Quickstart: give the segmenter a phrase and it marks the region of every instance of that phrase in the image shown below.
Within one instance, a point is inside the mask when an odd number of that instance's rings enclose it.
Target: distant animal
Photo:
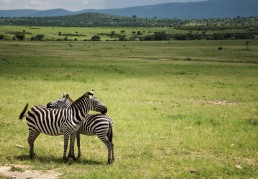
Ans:
[[[223,47],[218,47],[217,51],[218,50],[223,50]]]
[[[71,47],[74,47],[70,44],[67,44]]]
[[[112,122],[111,118],[105,115],[101,114],[89,115],[90,114],[86,115],[85,120],[82,121],[80,129],[78,131],[76,136],[77,140],[78,154],[78,159],[81,155],[80,142],[80,134],[89,135],[97,135],[100,140],[105,144],[108,150],[108,163],[110,164],[115,160],[114,157],[114,146],[112,142],[113,135]],[[68,94],[65,95],[63,95],[63,97],[48,103],[47,107],[55,109],[59,109],[63,107],[68,108],[72,105],[73,101]],[[69,154],[70,156],[70,153],[71,149],[70,149]]]
[[[34,142],[40,133],[46,133],[44,134],[55,136],[60,135],[64,135],[64,147],[63,160],[67,161],[69,157],[67,159],[66,154],[68,145],[69,137],[71,142],[70,145],[71,151],[69,151],[69,155],[75,160],[74,151],[74,140],[77,132],[81,126],[82,121],[84,120],[89,110],[93,110],[105,114],[107,111],[107,107],[103,104],[94,96],[92,91],[86,93],[79,98],[74,102],[70,106],[69,108],[53,109],[49,109],[44,106],[34,106],[28,111],[26,115],[25,114],[28,107],[28,103],[24,108],[19,117],[21,119],[26,116],[27,123],[29,131],[28,142],[30,146],[30,159],[34,158]]]

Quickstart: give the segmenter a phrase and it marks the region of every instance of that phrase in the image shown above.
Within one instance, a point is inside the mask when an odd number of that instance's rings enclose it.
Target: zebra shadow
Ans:
[[[36,155],[34,159],[31,159],[29,155],[23,155],[25,154],[13,157],[15,159],[21,161],[32,161],[39,162],[45,164],[53,163],[60,164],[65,164],[72,165],[73,163],[77,163],[85,165],[106,165],[107,163],[108,162],[102,161],[90,160],[86,159],[82,159],[80,158],[75,161],[74,161],[71,159],[70,159],[66,162],[63,161],[62,157],[58,157],[50,155],[48,156],[38,156]]]
[[[62,158],[60,157],[56,157],[51,155],[49,156],[38,156],[36,155],[34,159],[31,159],[29,155],[23,155],[25,154],[14,157],[16,159],[22,161],[30,161],[34,162],[32,161],[43,163],[60,163],[60,164],[64,163]]]
[[[85,159],[80,158],[78,159],[74,162],[79,163],[85,165],[105,165],[108,163],[105,161],[100,161]]]

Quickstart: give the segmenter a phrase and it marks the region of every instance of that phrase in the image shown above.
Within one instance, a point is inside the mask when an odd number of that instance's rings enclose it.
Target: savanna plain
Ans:
[[[247,49],[245,42],[240,40],[222,41],[205,41],[136,42],[86,41],[41,42],[23,41],[0,41],[0,92],[1,96],[0,111],[0,166],[13,164],[29,166],[30,169],[44,171],[53,170],[59,173],[59,178],[230,178],[258,178],[258,172],[258,80],[258,40],[251,40]],[[63,163],[62,157],[63,151],[63,136],[54,137],[41,134],[35,142],[36,160],[29,159],[28,131],[26,120],[19,120],[18,116],[27,102],[30,106],[44,104],[61,97],[63,93],[69,93],[72,98],[76,99],[91,89],[95,89],[95,96],[108,106],[108,116],[112,117],[114,134],[115,162],[111,165],[107,165],[107,150],[105,146],[97,137],[85,136],[81,137],[82,156],[79,160]],[[222,51],[217,49],[223,47]]]

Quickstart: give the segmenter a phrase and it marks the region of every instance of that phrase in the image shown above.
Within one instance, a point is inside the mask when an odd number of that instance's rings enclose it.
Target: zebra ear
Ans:
[[[93,96],[94,94],[94,89],[93,89],[88,93]]]
[[[93,96],[90,92],[86,92],[88,93],[85,93],[86,98],[91,99],[93,98]]]

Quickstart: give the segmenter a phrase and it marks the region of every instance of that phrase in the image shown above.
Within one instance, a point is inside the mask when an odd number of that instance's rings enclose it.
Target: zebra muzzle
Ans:
[[[106,114],[107,112],[107,108],[108,107],[104,106],[102,111],[101,112],[102,114]]]

